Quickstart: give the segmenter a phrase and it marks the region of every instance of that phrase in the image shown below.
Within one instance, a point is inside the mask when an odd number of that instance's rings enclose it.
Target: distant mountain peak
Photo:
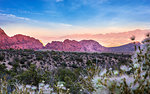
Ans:
[[[74,42],[79,42],[75,40],[65,39],[63,42],[65,43]]]
[[[45,47],[47,49],[55,50],[62,51],[71,51],[86,52],[98,52],[103,50],[104,48],[104,47],[100,45],[97,41],[91,40],[83,40],[79,41],[66,39],[62,42],[58,41],[57,42],[55,41],[52,42],[47,44]]]
[[[0,28],[0,36],[4,35],[7,36],[5,32],[3,32],[5,31]]]
[[[3,31],[0,27],[0,32]]]
[[[17,34],[13,36],[18,37],[22,37],[27,36],[22,34],[21,34]],[[28,35],[28,37],[29,37],[29,36]]]

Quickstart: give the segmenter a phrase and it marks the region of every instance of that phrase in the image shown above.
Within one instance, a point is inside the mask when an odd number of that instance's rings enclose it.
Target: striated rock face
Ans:
[[[27,36],[19,34],[20,35],[16,35],[12,37],[7,36],[5,32],[1,29],[0,30],[0,49],[7,49],[11,48],[16,49],[42,49],[43,48],[43,44],[38,40],[34,38]]]
[[[4,31],[0,28],[0,35],[1,35],[0,39],[7,37],[8,37]]]
[[[80,45],[82,45],[81,50],[79,51],[83,51],[96,52],[103,52],[106,48],[101,45],[96,41],[92,40],[82,40],[81,42],[80,40]]]
[[[100,52],[104,50],[106,48],[102,46],[97,42],[93,40],[83,40],[78,42],[78,41],[66,39],[67,40],[64,40],[63,42],[55,41],[51,42],[53,43],[49,43],[44,47],[47,49],[55,50],[62,51],[72,51],[87,52]]]
[[[9,45],[10,42],[11,44],[10,37],[8,37],[4,31],[0,28],[0,49],[5,49],[7,45]]]
[[[52,41],[52,43],[48,43],[45,47],[47,49],[55,50],[60,51],[64,50],[63,49],[63,45],[62,47],[63,43],[62,42],[56,41]]]
[[[60,51],[80,51],[81,47],[80,43],[79,42],[74,40],[70,40],[66,39],[66,40],[63,41],[65,42],[56,41],[52,41],[52,43],[48,43],[45,47],[47,49],[55,50]]]
[[[80,43],[78,41],[66,39],[65,41],[64,39],[63,46],[63,50],[66,51],[80,51],[81,47]]]
[[[22,35],[18,34],[20,35],[16,35],[12,37],[11,37],[13,41],[13,45],[12,43],[11,48],[15,48],[24,49],[42,49],[43,48],[43,44],[38,40],[32,37],[27,36],[23,35]]]

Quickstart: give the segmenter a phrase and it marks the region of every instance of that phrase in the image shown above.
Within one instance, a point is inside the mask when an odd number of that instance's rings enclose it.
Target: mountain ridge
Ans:
[[[11,48],[16,49],[39,49],[43,48],[43,45],[39,40],[32,37],[20,34],[15,35],[11,37],[9,37],[1,28],[0,31],[0,49],[7,49]]]
[[[9,37],[0,27],[0,49],[7,49],[11,48],[16,49],[32,49],[36,50],[43,49],[47,49],[59,51],[67,51],[71,52],[69,51],[76,52],[133,52],[134,50],[134,45],[135,45],[134,43],[130,43],[125,45],[114,47],[105,47],[103,46],[98,42],[94,40],[83,40],[79,41],[66,39],[63,41],[52,41],[51,43],[47,43],[44,47],[43,44],[37,39],[36,39],[33,37],[28,36],[20,34],[17,34],[11,37]],[[140,43],[135,44],[138,45],[140,45]]]
[[[68,38],[72,40],[72,39],[75,40],[84,40],[82,39],[91,40],[89,39],[95,40],[106,47],[114,47],[124,45],[132,42],[130,41],[132,40],[128,39],[134,35],[136,38],[136,40],[141,42],[145,37],[147,35],[144,35],[150,32],[150,29],[134,29],[136,30],[132,30],[120,32],[102,33],[92,34],[92,33],[90,34],[86,33],[82,34],[84,33],[78,34],[70,34],[59,36],[52,37],[48,37],[44,39],[43,38],[44,43],[47,43],[47,40],[51,41],[56,40],[64,40]]]

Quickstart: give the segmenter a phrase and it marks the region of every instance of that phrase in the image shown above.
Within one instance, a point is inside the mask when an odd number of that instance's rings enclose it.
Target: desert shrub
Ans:
[[[75,68],[79,68],[78,67],[76,64],[72,64],[71,67]]]
[[[5,72],[7,67],[3,64],[0,64],[0,73]]]
[[[57,52],[52,50],[51,53],[52,55],[56,55],[57,53]]]
[[[36,56],[36,59],[39,60],[43,60],[43,56],[44,55],[40,54]]]
[[[30,66],[31,64],[31,62],[27,62],[27,66]]]
[[[40,62],[40,65],[43,65],[43,62]]]
[[[24,58],[23,57],[20,61],[21,64],[25,64],[26,61],[28,61]]]
[[[52,57],[54,61],[61,61],[62,60],[61,56],[55,55],[57,56],[54,56]]]
[[[76,58],[75,60],[78,62],[83,62],[83,59],[81,58]]]
[[[33,59],[32,58],[31,56],[27,56],[28,61],[29,59]]]
[[[20,67],[24,68],[27,68],[27,65],[24,64]]]
[[[16,79],[17,79],[23,83],[23,84],[28,85],[26,84],[31,84],[35,86],[39,86],[37,85],[43,80],[41,75],[37,73],[39,72],[35,69],[37,69],[35,65],[31,65],[29,69],[30,70],[25,71],[17,76]]]
[[[12,62],[8,62],[9,66],[10,65],[14,64]]]
[[[58,76],[59,74],[59,76],[58,80],[63,81],[65,81],[65,77],[68,76],[74,81],[74,80],[76,77],[74,73],[69,69],[65,69],[62,68],[58,69],[57,74]]]
[[[81,87],[79,81],[78,82],[79,76],[79,71],[75,70],[65,69],[67,68],[63,69],[65,68],[59,68],[56,73],[55,77],[57,80],[57,82],[63,82],[64,84],[64,88],[65,86],[66,90],[70,89],[69,90],[68,92],[72,94],[78,94],[80,91]]]
[[[3,61],[4,60],[4,56],[2,55],[0,55],[0,61]]]
[[[62,64],[61,62],[62,67],[67,67],[67,65],[64,61]]]
[[[9,49],[10,51],[14,51],[14,49],[12,48]]]
[[[33,52],[35,50],[31,49],[25,49],[22,51],[27,52]]]
[[[17,57],[15,57],[14,60],[14,62],[20,62],[20,59]]]
[[[20,69],[21,71],[20,67],[19,62],[12,62],[12,67],[11,71],[12,71],[18,74],[20,71],[21,73]]]
[[[93,65],[92,64],[91,60],[89,60],[85,63],[89,66]]]

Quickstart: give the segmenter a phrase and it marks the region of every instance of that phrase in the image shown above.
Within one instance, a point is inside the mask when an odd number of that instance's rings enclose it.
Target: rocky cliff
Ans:
[[[0,30],[0,49],[7,49],[11,48],[16,49],[42,49],[43,47],[43,45],[39,40],[32,37],[27,36],[19,34],[20,35],[16,35],[12,37],[7,36],[7,35],[1,28]]]

